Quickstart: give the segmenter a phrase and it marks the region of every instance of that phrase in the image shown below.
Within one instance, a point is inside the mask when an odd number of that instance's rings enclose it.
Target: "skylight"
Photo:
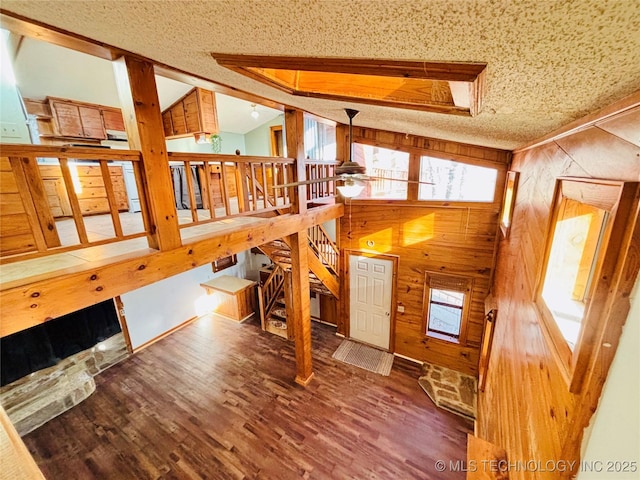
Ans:
[[[455,62],[396,61],[392,60],[236,55],[212,53],[213,58],[222,66],[293,95],[339,100],[346,100],[364,103],[474,117],[480,111],[482,100],[485,63]]]

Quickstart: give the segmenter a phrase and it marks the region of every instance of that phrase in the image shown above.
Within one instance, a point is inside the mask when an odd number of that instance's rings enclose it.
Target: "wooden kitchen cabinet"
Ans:
[[[124,119],[119,108],[105,106],[52,97],[48,97],[45,101],[27,99],[23,100],[28,113],[36,116],[41,143],[46,144],[52,144],[69,143],[70,139],[82,143],[96,144],[100,141],[107,139],[106,130],[125,131]]]
[[[106,190],[99,165],[86,165],[82,164],[75,166],[80,189],[76,193],[82,214],[87,215],[102,214],[110,212]],[[54,217],[72,216],[72,212],[65,185],[62,177],[61,168],[57,165],[39,165],[49,206]],[[128,211],[128,202],[122,166],[108,166],[118,211]]]
[[[103,122],[105,130],[110,130],[124,132],[125,128],[124,120],[120,109],[106,107],[102,107],[101,111],[102,115]]]
[[[175,102],[169,107],[162,112],[163,125],[165,137],[178,137],[190,135],[197,133],[217,133],[219,128],[218,124],[214,92],[196,87]]]
[[[58,99],[49,98],[52,115],[56,126],[55,130],[58,136],[100,139],[106,139],[106,133],[102,121],[101,111],[99,107],[86,104]]]

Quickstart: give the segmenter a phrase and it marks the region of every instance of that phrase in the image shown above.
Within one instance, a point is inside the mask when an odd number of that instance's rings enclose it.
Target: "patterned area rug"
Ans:
[[[389,376],[394,359],[394,355],[375,348],[348,340],[343,340],[339,347],[331,357],[335,359],[384,376]]]
[[[439,366],[427,363],[423,363],[422,374],[418,381],[420,385],[434,403],[439,407],[473,421],[476,416],[477,388],[477,381],[475,377]]]

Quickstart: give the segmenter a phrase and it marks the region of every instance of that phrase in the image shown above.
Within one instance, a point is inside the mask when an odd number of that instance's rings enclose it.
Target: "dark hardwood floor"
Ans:
[[[464,479],[464,472],[435,472],[435,460],[453,461],[465,459],[468,424],[459,417],[437,409],[418,386],[419,366],[396,357],[390,377],[379,376],[334,360],[330,357],[341,341],[333,328],[313,323],[313,356],[315,377],[307,389],[295,384],[294,344],[262,331],[255,322],[240,324],[214,317],[204,317],[96,377],[97,391],[84,402],[23,438],[47,479],[287,479],[302,478],[325,479]]]

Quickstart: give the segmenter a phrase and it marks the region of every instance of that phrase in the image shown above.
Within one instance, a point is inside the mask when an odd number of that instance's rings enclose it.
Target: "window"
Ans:
[[[597,253],[602,243],[608,214],[605,210],[567,198],[562,198],[558,210],[553,237],[549,254],[546,274],[543,282],[541,295],[570,349],[574,349],[578,336],[586,305],[590,296],[597,260]]]
[[[367,175],[375,178],[375,180],[367,183],[365,192],[360,195],[362,197],[392,199],[407,199],[409,163],[409,153],[363,144],[353,143],[353,161],[365,166]]]
[[[304,119],[304,141],[305,157],[312,160],[331,161],[336,161],[336,129],[335,125],[320,122],[313,118],[305,114]]]
[[[464,343],[464,338],[471,286],[471,280],[467,278],[438,274],[426,273],[424,310],[425,335],[458,343]]]
[[[579,393],[589,364],[596,347],[596,335],[607,315],[606,306],[625,230],[633,213],[631,206],[637,187],[637,183],[587,179],[567,179],[557,181],[544,259],[537,286],[536,301],[540,314],[545,335],[572,392]]]
[[[507,175],[504,192],[502,209],[500,215],[500,228],[504,237],[507,238],[510,232],[511,224],[516,197],[518,178],[519,180],[519,172],[513,171],[508,171]]]
[[[433,184],[429,185],[420,184],[418,200],[443,200],[473,202],[493,202],[497,177],[497,169],[482,167],[459,162],[426,156],[422,156],[420,162],[420,181]]]

